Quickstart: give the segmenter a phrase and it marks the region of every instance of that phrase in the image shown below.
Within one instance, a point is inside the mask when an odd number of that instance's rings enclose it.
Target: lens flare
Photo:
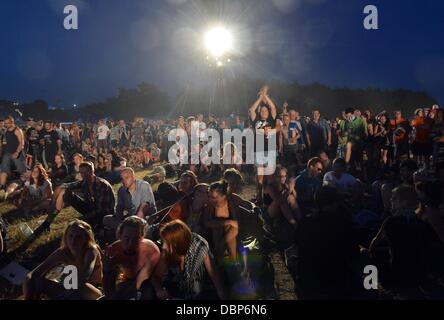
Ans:
[[[221,57],[228,53],[232,49],[232,45],[233,41],[232,34],[226,28],[222,27],[216,27],[206,32],[204,38],[205,47],[212,56],[217,57]]]

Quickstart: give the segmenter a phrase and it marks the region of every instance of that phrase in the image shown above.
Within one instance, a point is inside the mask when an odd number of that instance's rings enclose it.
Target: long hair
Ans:
[[[98,247],[98,246],[95,240],[93,230],[92,232],[92,227],[87,223],[83,221],[77,219],[69,223],[64,232],[62,239],[60,248],[62,249],[66,249],[67,247],[67,239],[69,231],[71,228],[76,227],[80,229],[83,233],[86,238],[87,239],[85,248]]]
[[[48,180],[48,175],[46,171],[42,165],[40,164],[36,164],[33,169],[33,171],[36,167],[39,171],[39,176],[35,182],[33,177],[32,176],[32,172],[31,174],[30,181],[30,185],[35,184],[38,186],[42,186],[44,182]]]
[[[62,161],[62,165],[66,165],[66,162],[65,157],[63,153],[59,153],[55,156],[59,156],[60,157]]]
[[[99,155],[98,153],[97,160],[98,165],[101,164],[100,159],[103,159],[103,163],[107,164],[106,163],[106,156],[102,153],[100,153]]]
[[[167,255],[168,264],[172,265],[177,264],[180,256],[185,256],[188,250],[191,243],[192,233],[189,227],[185,223],[180,220],[174,220],[164,225],[160,231],[160,235],[163,240],[169,245],[171,250]]]

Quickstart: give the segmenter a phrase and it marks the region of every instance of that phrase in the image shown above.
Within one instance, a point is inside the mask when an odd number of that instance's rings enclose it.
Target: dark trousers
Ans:
[[[64,203],[71,206],[78,212],[83,216],[88,217],[85,221],[89,223],[94,229],[102,226],[103,218],[105,214],[98,212],[97,211],[94,203],[86,201],[82,195],[75,190],[66,189],[63,199]]]

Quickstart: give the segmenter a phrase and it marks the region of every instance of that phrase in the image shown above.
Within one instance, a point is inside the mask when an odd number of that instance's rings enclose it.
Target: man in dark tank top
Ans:
[[[22,174],[26,172],[26,160],[25,155],[23,151],[24,147],[24,136],[22,130],[16,126],[14,119],[11,117],[7,117],[4,122],[5,122],[6,131],[5,132],[5,140],[6,144],[3,146],[4,152],[1,164],[0,183],[0,189],[6,188],[7,178],[11,175],[14,164],[15,169],[18,173]]]

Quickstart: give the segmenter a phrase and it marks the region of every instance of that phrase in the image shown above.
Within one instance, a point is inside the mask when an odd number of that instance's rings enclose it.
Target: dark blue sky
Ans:
[[[1,0],[0,5],[0,98],[25,102],[42,97],[51,104],[67,105],[97,102],[116,94],[118,87],[134,87],[142,81],[155,83],[174,97],[180,90],[204,84],[208,79],[208,71],[204,63],[200,45],[203,31],[216,20],[222,20],[233,31],[238,55],[229,72],[235,76],[245,73],[254,78],[294,80],[304,83],[316,81],[333,86],[400,88],[424,90],[444,104],[444,1],[428,0],[233,0],[219,1],[218,19],[209,16],[203,3],[215,1],[195,0]],[[63,7],[68,4],[77,4],[79,9],[79,31],[66,31],[63,27]],[[364,18],[363,9],[368,3],[378,6],[380,31],[365,31],[362,24]]]

